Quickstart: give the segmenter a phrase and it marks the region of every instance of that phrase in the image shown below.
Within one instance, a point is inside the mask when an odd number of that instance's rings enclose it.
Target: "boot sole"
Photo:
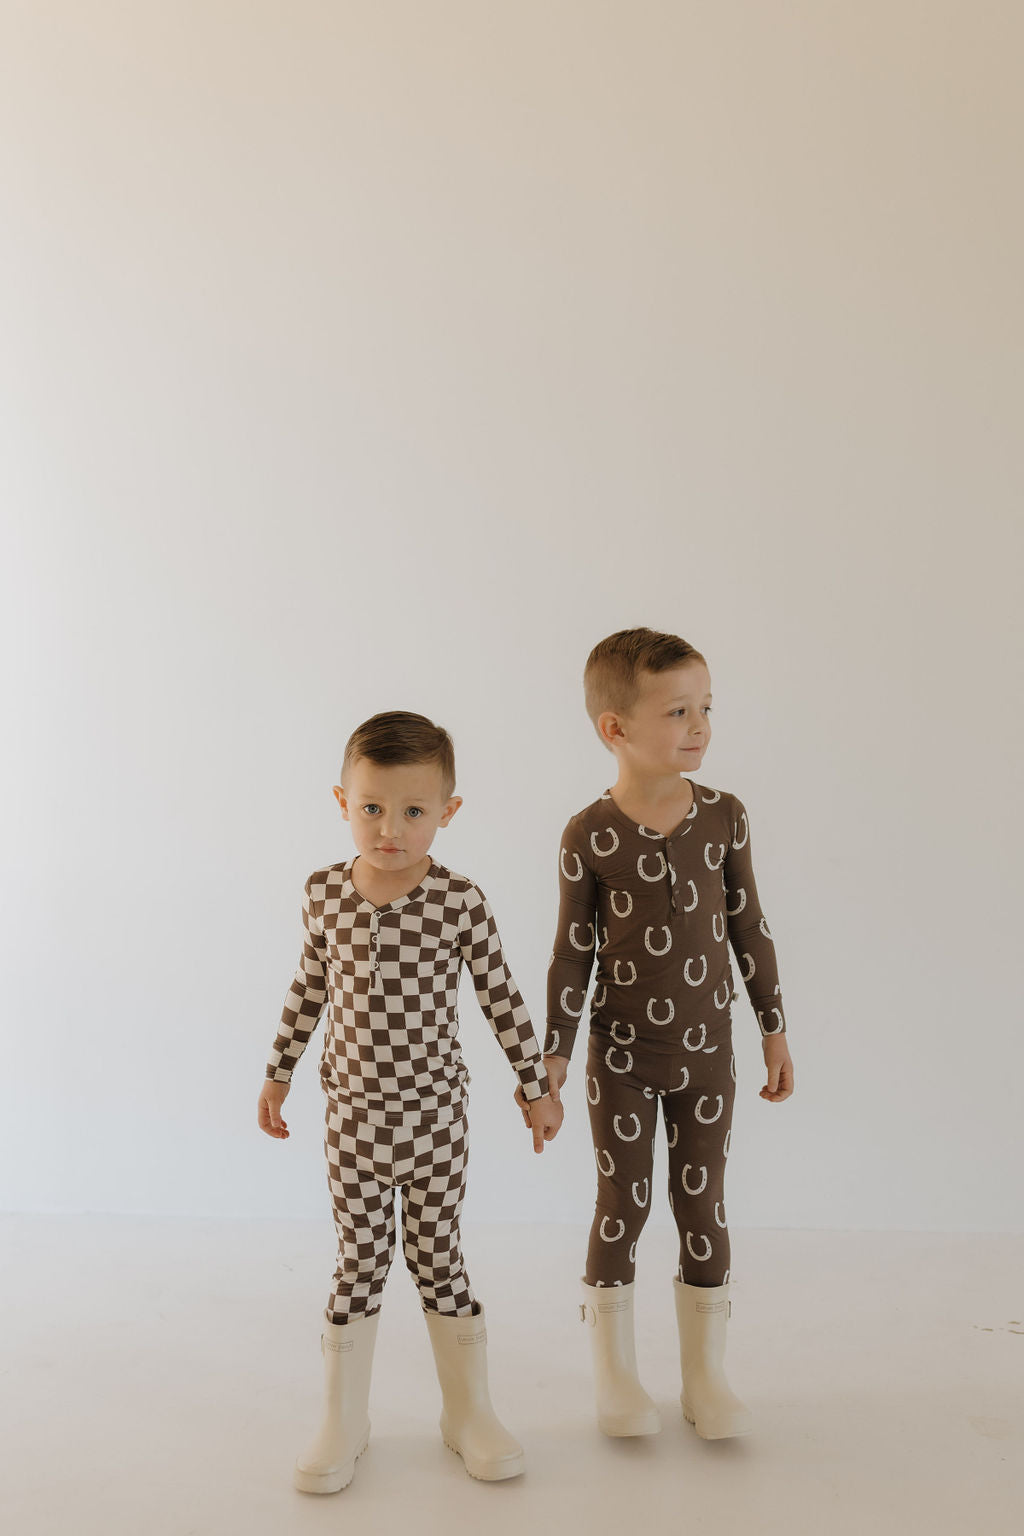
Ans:
[[[353,1480],[356,1462],[368,1447],[369,1435],[367,1434],[352,1460],[341,1468],[324,1473],[307,1472],[296,1467],[293,1473],[293,1484],[299,1491],[316,1494],[329,1494],[344,1490]]]
[[[698,1426],[694,1415],[684,1403],[682,1409],[685,1420],[694,1427],[698,1435],[702,1438],[712,1440],[741,1437],[752,1432],[753,1424],[749,1422],[742,1427],[717,1433],[710,1433]]]
[[[604,1435],[614,1438],[649,1436],[660,1432],[662,1428],[660,1417],[656,1415],[631,1415],[614,1418],[604,1417],[598,1419],[598,1427]]]
[[[443,1436],[445,1446],[462,1459],[467,1474],[477,1480],[488,1481],[504,1480],[522,1474],[525,1470],[525,1454],[500,1463],[494,1464],[481,1463],[468,1459],[458,1444]]]

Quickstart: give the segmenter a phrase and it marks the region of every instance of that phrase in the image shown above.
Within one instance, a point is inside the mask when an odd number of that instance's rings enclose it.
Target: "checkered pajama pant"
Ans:
[[[351,1112],[328,1097],[325,1138],[329,1183],[338,1238],[338,1261],[326,1314],[329,1320],[339,1323],[378,1311],[394,1252],[396,1231],[394,1208],[395,1189],[401,1189],[403,1253],[426,1310],[453,1315],[471,1315],[477,1307],[461,1253],[459,1218],[464,1197],[468,1154],[467,1122],[464,1114],[447,1124],[379,1126],[352,1117]]]

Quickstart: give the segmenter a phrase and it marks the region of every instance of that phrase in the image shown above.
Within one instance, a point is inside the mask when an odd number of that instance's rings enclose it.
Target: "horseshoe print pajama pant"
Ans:
[[[328,1099],[325,1139],[329,1183],[338,1238],[338,1261],[326,1314],[330,1320],[339,1323],[378,1311],[396,1244],[395,1190],[401,1191],[403,1253],[426,1310],[455,1315],[471,1315],[478,1310],[461,1253],[459,1221],[465,1190],[468,1153],[467,1124],[464,1113],[446,1124],[378,1126],[354,1119],[335,1101]]]
[[[703,1038],[701,1048],[647,1050],[639,1039],[627,1051],[592,1022],[588,1049],[586,1088],[598,1176],[596,1208],[590,1236],[585,1279],[591,1285],[629,1284],[634,1280],[637,1241],[651,1208],[654,1144],[659,1108],[665,1123],[669,1164],[669,1201],[680,1236],[679,1278],[689,1285],[717,1287],[729,1276],[730,1246],[724,1207],[724,1178],[735,1094],[735,1068],[729,1022]]]

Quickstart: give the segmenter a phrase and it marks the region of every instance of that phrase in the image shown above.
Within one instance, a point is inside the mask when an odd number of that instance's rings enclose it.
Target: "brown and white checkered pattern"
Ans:
[[[350,877],[354,859],[313,873],[305,883],[303,909],[305,936],[301,961],[289,992],[267,1068],[268,1079],[287,1082],[327,1003],[327,1022],[320,1074],[326,1092],[354,1118],[378,1127],[450,1121],[463,1113],[469,1076],[458,1039],[457,995],[461,965],[468,964],[481,1008],[530,1100],[546,1093],[546,1076],[528,1012],[507,966],[489,902],[476,884],[432,861],[424,881],[410,893],[378,909],[357,892]]]
[[[394,1190],[402,1188],[403,1253],[427,1310],[456,1315],[471,1315],[475,1301],[461,1254],[459,1218],[464,1196],[468,1150],[466,1118],[439,1125],[383,1127],[352,1119],[342,1106],[328,1098],[325,1139],[329,1183],[338,1238],[338,1262],[326,1315],[338,1324],[379,1309],[395,1246]]]

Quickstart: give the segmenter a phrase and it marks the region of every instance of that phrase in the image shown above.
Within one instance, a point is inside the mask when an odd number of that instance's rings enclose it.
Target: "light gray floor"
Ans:
[[[319,1317],[332,1261],[330,1224],[8,1216],[2,1220],[3,1327],[0,1510],[4,1529],[20,1536],[225,1533],[361,1532],[379,1536],[465,1532],[638,1536],[693,1532],[832,1535],[899,1532],[993,1536],[1020,1531],[1024,1504],[1024,1237],[748,1231],[733,1232],[734,1284],[729,1361],[732,1384],[756,1414],[756,1433],[744,1441],[703,1443],[681,1419],[671,1276],[675,1255],[671,1230],[649,1227],[640,1249],[638,1354],[644,1382],[663,1410],[664,1430],[649,1441],[613,1442],[599,1437],[592,1420],[586,1335],[574,1316],[585,1228],[468,1225],[464,1241],[474,1286],[487,1306],[493,1399],[527,1450],[527,1475],[504,1485],[472,1482],[436,1432],[438,1397],[427,1340],[409,1276],[399,1260],[391,1276],[380,1328],[371,1402],[373,1437],[349,1490],[332,1497],[302,1496],[290,1488],[291,1460],[316,1424],[320,1383]]]

